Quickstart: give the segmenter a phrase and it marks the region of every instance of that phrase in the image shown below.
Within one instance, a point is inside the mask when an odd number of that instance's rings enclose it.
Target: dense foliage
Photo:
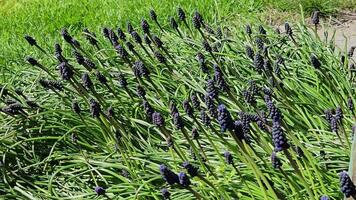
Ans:
[[[199,12],[185,13],[183,9],[178,9],[176,14],[170,18],[168,26],[152,9],[139,24],[127,23],[126,27],[114,28],[103,28],[102,33],[96,33],[84,28],[82,36],[72,36],[66,28],[61,29],[61,42],[54,45],[51,53],[40,46],[44,39],[25,36],[31,50],[42,53],[42,58],[24,55],[29,69],[21,74],[30,81],[24,85],[10,84],[1,86],[2,116],[1,141],[1,172],[0,193],[2,197],[11,199],[20,196],[32,199],[92,199],[96,197],[106,199],[260,199],[318,199],[331,197],[337,199],[356,195],[356,190],[347,173],[352,142],[352,125],[355,120],[355,68],[352,60],[353,50],[346,54],[340,53],[328,38],[324,42],[304,24],[293,26],[286,22],[284,31],[254,24],[238,27],[230,27],[227,23],[213,28]],[[314,20],[317,29],[318,19]]]

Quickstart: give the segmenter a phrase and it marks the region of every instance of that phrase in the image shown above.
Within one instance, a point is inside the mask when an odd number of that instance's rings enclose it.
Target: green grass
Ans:
[[[27,116],[0,114],[0,147],[1,163],[0,198],[11,199],[110,199],[161,199],[160,188],[168,187],[174,199],[194,199],[194,190],[206,199],[226,198],[259,199],[318,199],[325,194],[336,200],[343,197],[339,190],[338,172],[348,169],[351,140],[351,127],[355,122],[355,112],[348,110],[346,101],[349,96],[355,103],[355,73],[348,68],[353,59],[347,59],[344,65],[340,63],[341,52],[332,45],[332,41],[323,42],[304,24],[292,23],[295,42],[285,34],[275,34],[273,27],[265,26],[268,34],[264,38],[264,45],[268,47],[268,53],[262,57],[271,61],[273,71],[256,72],[253,61],[245,55],[246,44],[251,46],[256,53],[264,54],[257,46],[255,39],[262,36],[258,33],[258,26],[267,6],[272,5],[265,1],[178,1],[162,3],[155,1],[80,1],[19,1],[6,3],[1,14],[0,27],[7,27],[1,36],[0,61],[2,76],[1,82],[11,95],[0,95],[1,108],[6,108],[10,100],[16,100],[23,106]],[[271,165],[270,157],[274,147],[271,132],[272,121],[269,116],[265,124],[269,131],[264,131],[252,122],[250,129],[251,145],[236,139],[232,130],[221,135],[219,123],[214,118],[210,127],[204,126],[200,119],[200,109],[195,109],[193,118],[185,113],[181,103],[195,93],[204,95],[206,91],[206,82],[214,73],[212,66],[218,60],[224,78],[230,87],[230,92],[220,92],[215,104],[224,104],[235,120],[241,119],[240,111],[259,114],[263,111],[268,112],[262,90],[256,96],[257,104],[251,105],[245,102],[242,91],[249,88],[252,79],[259,88],[270,88],[273,92],[273,101],[283,114],[282,126],[284,133],[292,147],[277,154],[283,164],[282,169],[274,169]],[[101,33],[103,27],[124,27],[129,19],[141,35],[139,24],[142,16],[148,19],[148,10],[154,7],[166,32],[162,32],[149,20],[153,33],[161,38],[173,59],[168,57],[167,66],[150,57],[132,40],[139,55],[134,55],[129,51],[133,61],[141,58],[151,73],[150,77],[135,77],[132,67],[127,61],[119,57],[110,43]],[[167,16],[176,15],[177,5],[182,6],[190,16],[197,8],[212,28],[223,27],[223,37],[219,38],[202,30],[211,45],[217,45],[218,51],[210,55],[201,45],[202,37],[195,29],[192,33],[180,22],[180,30],[184,37],[180,38],[176,32],[169,27]],[[39,83],[39,79],[60,78],[56,69],[58,62],[53,57],[53,46],[56,41],[63,47],[63,53],[76,73],[72,79],[81,83],[81,73],[88,72],[95,85],[90,91],[77,89],[77,84],[70,81],[61,80],[65,90],[58,92],[44,89]],[[181,165],[185,159],[199,167],[201,177],[191,177],[191,191],[178,185],[170,186],[163,180],[159,172],[159,164],[165,164],[175,172],[185,171]],[[95,70],[89,71],[77,63],[72,54],[73,48],[62,39],[59,32],[64,26],[82,44],[80,52],[95,63],[98,69],[108,80],[107,85],[100,84],[95,75]],[[155,126],[146,115],[140,98],[136,94],[136,84],[142,85],[147,93],[146,98],[156,112],[160,112],[165,119],[165,128]],[[341,106],[344,116],[338,134],[332,132],[324,114],[324,110]],[[175,127],[169,108],[171,102],[176,102],[180,114],[185,123],[185,128],[181,130]],[[89,44],[80,32],[86,27],[95,32],[99,43],[99,50]],[[99,118],[92,117],[88,96],[99,102],[103,111]],[[210,76],[203,73],[195,57],[198,51],[205,55]],[[36,48],[29,46],[23,38],[25,34],[34,36],[47,55]],[[23,57],[33,56],[47,69],[48,73],[25,62]],[[129,84],[127,89],[119,88],[116,74],[120,72],[125,75]],[[323,65],[316,70],[310,63],[310,54],[315,54]],[[228,165],[223,158],[224,151],[231,151],[235,165]],[[77,101],[82,109],[80,116],[71,111],[71,101]],[[97,196],[94,191],[95,185],[107,188],[107,196]],[[200,134],[199,143],[189,137],[194,126]],[[251,37],[244,33],[245,23],[251,23],[253,31]],[[115,115],[111,118],[104,115],[109,106],[114,107]],[[168,134],[173,138],[174,148],[167,147],[166,138]],[[41,107],[32,109],[26,104],[28,100],[35,101]],[[276,65],[278,54],[284,58],[286,65]],[[201,109],[207,109],[203,97],[199,96]],[[305,153],[301,156],[293,149],[297,146]],[[14,89],[21,89],[25,96],[16,93]],[[203,165],[203,158],[207,158],[207,163]],[[193,29],[189,16],[188,24]],[[193,159],[192,150],[197,158]],[[280,66],[280,73],[275,72]]]

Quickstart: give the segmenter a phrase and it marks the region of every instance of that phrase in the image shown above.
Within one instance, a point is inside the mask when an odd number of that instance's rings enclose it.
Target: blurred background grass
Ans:
[[[123,27],[130,18],[135,25],[143,17],[148,18],[148,12],[150,8],[155,9],[159,15],[160,21],[164,24],[168,24],[168,16],[176,12],[177,6],[182,6],[188,13],[192,13],[196,9],[200,11],[209,23],[218,23],[222,21],[232,24],[247,21],[252,22],[256,20],[271,23],[293,19],[298,20],[301,5],[307,13],[313,10],[318,9],[327,14],[336,14],[339,10],[350,9],[352,10],[356,8],[355,0],[240,0],[178,0],[168,1],[146,0],[107,0],[103,1],[93,0],[0,0],[0,39],[1,43],[0,48],[0,60],[1,72],[3,75],[5,69],[20,70],[18,66],[22,64],[18,59],[26,54],[26,48],[13,48],[27,45],[23,39],[24,34],[28,34],[40,39],[41,44],[45,47],[52,49],[52,46],[58,38],[60,29],[66,26],[72,34],[76,34],[86,27],[100,34],[102,27],[106,26],[115,28],[119,26]]]

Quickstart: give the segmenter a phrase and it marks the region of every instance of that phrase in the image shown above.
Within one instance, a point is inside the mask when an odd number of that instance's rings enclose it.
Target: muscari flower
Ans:
[[[220,104],[218,107],[217,112],[218,110],[218,119],[217,119],[220,125],[222,134],[223,133],[227,131],[225,130],[231,130],[233,127],[233,121],[231,117],[230,113],[225,106],[226,105]]]
[[[347,100],[348,108],[349,109],[351,113],[353,113],[354,107],[354,105],[351,97],[348,97],[348,102]]]
[[[315,69],[319,69],[321,67],[321,63],[320,62],[316,56],[312,54],[310,58],[311,63]]]
[[[37,46],[37,44],[36,40],[32,37],[28,35],[24,35],[26,36],[24,37],[27,42],[32,46]]]
[[[199,63],[199,65],[203,73],[208,73],[208,67],[206,66],[205,59],[204,55],[202,53],[198,52],[196,56],[196,58]]]
[[[157,21],[157,16],[154,10],[150,9],[152,10],[149,11],[150,17],[153,21]]]
[[[129,41],[128,41],[124,44],[126,44],[126,46],[129,50],[130,51],[134,53],[135,55],[136,50],[135,52],[134,45]]]
[[[118,54],[121,58],[126,59],[129,55],[128,53],[122,45],[118,44],[119,45],[115,46],[115,48]]]
[[[221,27],[218,27],[216,30],[216,36],[218,39],[222,39],[223,37],[223,33]]]
[[[200,113],[200,117],[202,121],[202,122],[205,126],[209,126],[211,121],[209,117],[204,110],[201,110]]]
[[[158,51],[155,51],[154,54],[156,58],[160,63],[165,64],[167,61],[165,57]]]
[[[263,70],[264,66],[264,61],[262,56],[258,53],[257,52],[254,58],[254,66],[256,70],[256,71],[261,72]]]
[[[145,99],[145,97],[146,93],[144,88],[140,85],[138,85],[136,86],[137,94],[140,98]]]
[[[192,20],[192,21],[194,28],[199,29],[201,28],[201,22],[198,15],[194,14]]]
[[[330,109],[328,109],[324,111],[326,121],[327,120],[330,124],[333,117],[332,110]]]
[[[97,195],[105,195],[106,190],[102,187],[98,186],[96,188],[95,186],[95,191]]]
[[[128,21],[127,24],[127,31],[128,33],[132,33],[134,30],[134,29],[130,21]]]
[[[141,77],[143,76],[148,77],[150,73],[148,69],[141,60],[137,60],[136,62],[135,60],[134,67],[135,67],[137,71],[136,73],[139,73],[137,74],[140,78]]]
[[[195,109],[199,109],[200,107],[200,103],[198,98],[194,93],[193,96],[192,94],[190,98],[192,103],[192,104]]]
[[[341,122],[343,118],[343,114],[342,110],[340,106],[338,106],[335,111],[335,117],[337,121]]]
[[[74,73],[71,66],[66,62],[63,62],[58,65],[61,78],[64,80],[69,80],[73,77]]]
[[[276,152],[272,152],[271,159],[272,167],[276,169],[280,169],[280,168],[282,165],[282,163],[277,156]]]
[[[172,28],[176,30],[178,29],[178,25],[176,21],[176,20],[172,17],[169,18],[171,28]]]
[[[142,19],[141,22],[141,27],[144,33],[149,34],[150,30],[150,27],[148,23],[145,19]]]
[[[204,51],[211,52],[212,52],[212,49],[208,42],[209,41],[203,40],[202,44],[204,49],[206,50]]]
[[[243,90],[242,92],[244,99],[246,102],[246,103],[251,104],[251,105],[256,103],[256,99],[253,93],[248,90]]]
[[[347,198],[352,197],[350,196],[354,197],[356,194],[356,190],[355,186],[349,176],[346,171],[342,171],[344,172],[341,172],[339,176],[340,176],[340,189]]]
[[[170,199],[171,194],[168,190],[167,188],[163,188],[161,191],[161,193],[164,199]]]
[[[127,86],[128,85],[125,77],[124,74],[120,73],[117,75],[117,76],[120,87],[126,88]]]
[[[117,30],[118,36],[121,40],[126,41],[126,36],[124,32],[123,32],[121,28],[118,28]]]
[[[355,48],[356,48],[356,46],[352,46],[348,52],[348,54],[347,54],[349,58],[353,56]]]
[[[183,172],[181,172],[178,174],[179,180],[179,184],[184,187],[189,187],[191,183],[189,178],[187,174]]]
[[[240,139],[244,139],[249,142],[250,134],[250,126],[251,120],[250,115],[244,112],[240,112],[239,114],[241,119],[240,121],[235,121],[238,123],[233,125],[238,126],[241,131],[242,129],[242,133],[244,135],[237,135]],[[241,133],[236,132],[238,133],[236,134],[241,134]]]
[[[201,23],[199,24],[204,24],[204,21],[202,15],[197,11],[195,11],[194,14],[195,18]]]
[[[144,36],[144,40],[147,45],[151,45],[152,42],[146,33]]]
[[[206,88],[207,95],[209,95],[212,99],[216,99],[218,96],[218,92],[215,86],[214,82],[215,81],[211,79],[207,81]]]
[[[264,44],[263,40],[259,37],[256,37],[255,40],[255,42],[257,46],[260,50],[263,50],[264,48]]]
[[[37,60],[32,57],[28,56],[25,58],[27,62],[33,66],[38,66],[39,64]]]
[[[276,120],[273,120],[272,131],[272,140],[274,144],[275,151],[277,152],[285,150],[289,148],[290,146],[280,124],[280,121]]]
[[[43,88],[44,87],[46,89],[55,89],[61,91],[63,90],[63,86],[62,85],[59,81],[49,80],[44,79],[40,79],[39,82]]]
[[[272,68],[270,60],[268,58],[264,60],[264,62],[263,67],[266,72],[271,72],[272,70]]]
[[[246,54],[249,58],[253,60],[254,58],[254,53],[253,49],[249,46],[246,46]]]
[[[193,166],[190,162],[189,164],[189,161],[184,161],[186,162],[183,162],[182,166],[187,170],[188,174],[192,177],[198,176],[199,172],[198,169],[199,171],[198,167]]]
[[[152,38],[155,44],[158,48],[162,48],[163,47],[163,43],[158,36],[154,35]]]
[[[162,164],[159,169],[160,169],[160,172],[164,180],[170,185],[172,185],[176,183],[179,184],[180,182],[180,180],[177,174],[176,174],[166,166]]]
[[[174,101],[171,101],[169,106],[170,108],[170,113],[173,117],[174,114],[179,112],[176,104]]]
[[[83,30],[85,38],[89,41],[90,44],[95,46],[95,44],[96,46],[98,42],[94,33],[92,33],[86,28]]]
[[[320,200],[329,200],[329,197],[325,195],[324,195],[320,197]]]
[[[81,109],[78,103],[74,101],[72,103],[72,108],[73,112],[77,113],[75,114],[80,114],[81,110]]]
[[[57,42],[54,46],[55,52],[54,50],[54,55],[59,62],[67,62],[67,61],[62,54],[62,49],[61,47]]]
[[[292,28],[290,27],[289,23],[286,22],[285,25],[285,30],[287,35],[292,36],[293,34]]]
[[[178,112],[176,113],[174,113],[173,116],[173,122],[176,128],[179,129],[183,129],[184,125],[184,123],[181,117]]]
[[[83,73],[81,77],[81,79],[83,83],[84,87],[87,87],[85,88],[89,89],[93,87],[93,84],[90,78],[88,73]]]
[[[262,35],[266,35],[266,31],[261,24],[259,27],[259,33]]]
[[[216,107],[214,103],[214,100],[207,94],[206,93],[204,100],[210,114],[213,118],[217,117],[217,112]]]
[[[72,44],[72,40],[73,38],[72,37],[64,27],[61,31],[61,34],[64,40],[69,43]]]
[[[225,160],[227,164],[233,164],[233,157],[231,153],[227,151],[225,152],[224,153]]]
[[[217,85],[217,87],[221,90],[225,92],[229,91],[229,88],[223,76],[223,74],[221,70],[217,64],[215,64],[213,65],[214,69],[214,80],[216,81]]]
[[[148,104],[150,103],[146,101],[148,100],[143,100],[143,107],[146,114],[148,116],[151,118],[153,113],[154,113],[154,111],[150,104]]]
[[[157,112],[153,112],[152,116],[152,120],[155,125],[159,127],[160,127],[164,126],[165,122],[165,121],[161,114]]]
[[[248,23],[245,27],[245,30],[248,35],[251,35],[252,34],[252,30],[250,25]]]
[[[99,103],[95,100],[94,99],[90,99],[90,111],[92,115],[92,117],[97,118],[100,116],[101,111],[101,107]]]
[[[330,125],[332,132],[338,133],[336,132],[338,132],[338,128],[337,121],[338,121],[336,117],[337,116],[332,116],[330,123]]]
[[[110,36],[109,29],[106,27],[105,26],[102,30],[103,36],[108,39],[110,40]]]
[[[84,66],[90,69],[96,69],[97,68],[94,62],[93,62],[89,59],[85,57],[84,58],[83,66]]]
[[[193,109],[190,104],[188,100],[184,100],[183,103],[183,108],[187,115],[191,117],[193,117]]]
[[[318,11],[314,11],[312,15],[312,16],[311,20],[314,25],[320,24],[319,23],[320,20],[319,19],[320,12]]]
[[[84,58],[81,53],[80,54],[77,50],[73,50],[72,53],[76,60],[78,64],[83,65],[84,65]]]
[[[96,77],[101,84],[106,84],[107,83],[107,79],[106,78],[103,74],[98,71],[96,73]]]
[[[184,10],[180,7],[178,7],[177,10],[178,19],[181,21],[185,21],[186,17]]]
[[[139,34],[135,31],[134,31],[130,33],[132,34],[131,35],[136,43],[141,44],[142,44],[142,40]]]
[[[199,134],[197,129],[195,128],[192,129],[192,134],[191,135],[192,139],[197,140],[199,138]]]
[[[114,46],[118,45],[118,37],[112,29],[109,29],[109,38]]]

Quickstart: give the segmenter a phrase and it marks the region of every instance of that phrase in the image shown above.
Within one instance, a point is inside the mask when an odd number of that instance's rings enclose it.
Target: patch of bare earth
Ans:
[[[352,46],[356,46],[356,13],[346,12],[342,12],[344,13],[340,13],[337,17],[331,17],[328,19],[324,19],[323,21],[324,23],[323,28],[319,28],[318,33],[320,37],[324,37],[324,32],[327,32],[330,38],[335,32],[335,38],[334,38],[336,46],[342,49],[344,49],[346,44],[346,48],[350,48]]]

